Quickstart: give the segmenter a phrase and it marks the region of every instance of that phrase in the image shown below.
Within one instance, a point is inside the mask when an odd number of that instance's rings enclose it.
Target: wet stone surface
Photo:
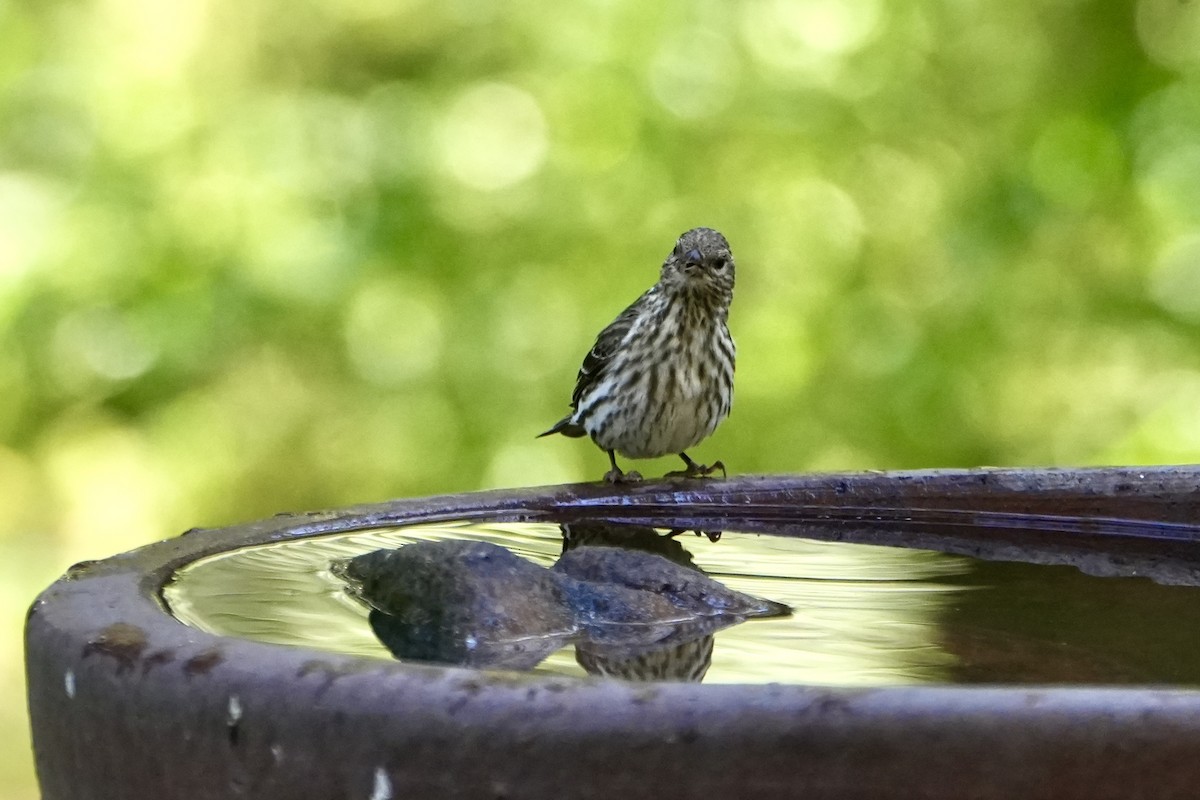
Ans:
[[[372,608],[368,618],[374,632],[397,658],[497,668],[529,669],[571,640],[576,644],[578,660],[591,672],[643,679],[668,678],[699,680],[712,653],[712,632],[748,618],[789,614],[788,607],[729,589],[686,562],[682,564],[660,554],[627,547],[584,545],[567,550],[554,567],[547,569],[494,544],[477,541],[447,540],[420,542],[368,553],[334,566],[336,572],[348,582],[351,592]]]

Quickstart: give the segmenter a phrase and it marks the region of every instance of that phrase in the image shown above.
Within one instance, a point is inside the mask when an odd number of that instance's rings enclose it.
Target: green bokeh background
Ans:
[[[916,0],[762,0],[523,2],[336,0],[0,0],[0,589],[6,645],[0,651],[0,723],[10,745],[0,757],[0,784],[11,798],[35,797],[22,696],[20,624],[32,597],[75,560],[105,556],[191,527],[392,497],[599,478],[606,459],[586,441],[533,439],[565,411],[578,363],[600,328],[649,285],[679,232],[702,224],[726,233],[739,263],[732,323],[740,354],[734,415],[693,455],[745,472],[946,466],[1190,462],[1200,457],[1200,3],[1171,0]],[[638,467],[652,473],[677,466],[667,460]]]

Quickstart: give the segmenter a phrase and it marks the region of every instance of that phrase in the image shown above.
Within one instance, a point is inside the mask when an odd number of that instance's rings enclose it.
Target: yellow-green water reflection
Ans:
[[[730,588],[791,606],[791,617],[752,620],[718,631],[706,683],[779,682],[852,686],[939,682],[1114,683],[1200,684],[1200,588],[1160,586],[1142,578],[1102,578],[1085,575],[1072,568],[989,562],[931,552],[726,532],[717,544],[687,536],[680,540],[703,571]],[[183,621],[214,633],[390,659],[369,628],[366,611],[329,569],[332,561],[429,538],[469,538],[492,542],[545,566],[553,565],[563,547],[559,526],[547,524],[463,523],[365,531],[252,547],[198,561],[184,569],[164,592],[172,611]],[[537,669],[572,675],[584,674],[570,645],[543,661]]]
[[[924,552],[726,533],[720,543],[686,542],[700,568],[731,588],[787,604],[796,610],[791,618],[753,621],[719,632],[707,682],[794,682],[828,684],[876,684],[942,680],[954,659],[938,645],[937,621],[953,595],[965,589],[933,580],[950,578],[968,569],[964,559]],[[165,593],[174,613],[184,621],[212,632],[286,644],[303,644],[357,654],[391,658],[366,625],[366,610],[344,592],[342,583],[329,572],[330,561],[417,540],[444,537],[475,538],[499,544],[549,567],[563,547],[558,526],[541,524],[430,525],[426,526],[356,533],[254,547],[200,561],[185,569]],[[570,646],[548,658],[540,668],[582,676]]]

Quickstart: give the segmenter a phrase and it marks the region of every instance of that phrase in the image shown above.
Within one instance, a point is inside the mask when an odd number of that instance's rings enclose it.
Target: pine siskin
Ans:
[[[689,624],[686,632],[678,625],[678,636],[668,636],[668,644],[657,643],[640,645],[606,645],[601,642],[584,640],[575,642],[576,661],[588,674],[616,677],[634,681],[664,681],[701,682],[710,667],[714,646],[713,627],[702,622]],[[695,563],[691,554],[673,537],[661,537],[653,527],[621,524],[585,519],[560,524],[563,543],[562,553],[581,547],[610,547],[654,553],[684,567],[703,573]],[[666,635],[668,629],[664,627],[659,630]]]
[[[572,438],[587,435],[610,456],[611,469],[604,478],[611,483],[641,480],[638,472],[623,472],[616,464],[615,452],[629,458],[653,458],[677,452],[687,467],[668,476],[696,477],[726,470],[719,460],[710,467],[695,463],[684,451],[708,437],[731,410],[736,349],[726,323],[734,285],[735,267],[729,244],[717,230],[699,227],[683,234],[662,266],[660,279],[601,332],[578,373],[569,414],[540,436],[561,433]]]

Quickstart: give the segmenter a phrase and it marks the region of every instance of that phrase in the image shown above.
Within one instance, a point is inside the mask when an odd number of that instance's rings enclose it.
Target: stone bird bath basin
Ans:
[[[193,531],[104,561],[77,564],[37,598],[25,628],[29,704],[38,776],[46,800],[90,798],[522,798],[1000,798],[1077,798],[1195,797],[1200,780],[1200,690],[1168,686],[904,686],[872,688],[654,683],[405,664],[212,635],[172,618],[161,595],[176,570],[201,558],[259,543],[442,520],[537,521],[607,520],[668,528],[739,531],[942,551],[985,559],[1071,565],[1097,576],[1143,575],[1166,584],[1200,586],[1200,467],[1157,467],[1078,470],[980,470],[748,477],[707,481],[650,482],[630,488],[588,484],[414,499],[322,512],[283,515],[238,527]]]

